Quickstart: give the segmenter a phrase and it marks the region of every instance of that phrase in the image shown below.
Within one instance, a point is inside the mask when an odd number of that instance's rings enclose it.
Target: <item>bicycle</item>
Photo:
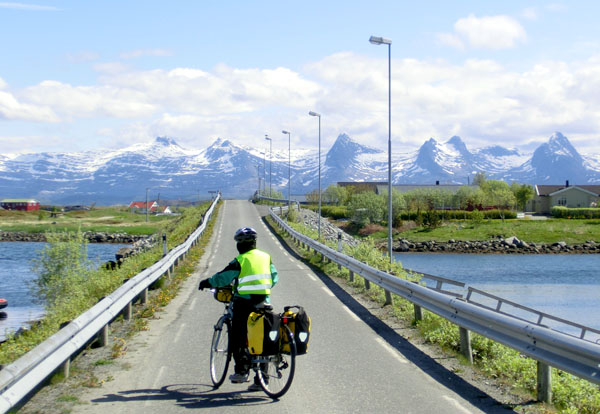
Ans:
[[[251,370],[256,373],[262,390],[271,398],[277,399],[285,394],[290,388],[295,372],[296,346],[293,333],[288,326],[287,318],[282,318],[281,325],[282,334],[278,353],[274,355],[251,355],[246,348]],[[229,345],[231,331],[233,312],[232,306],[233,302],[233,295],[231,287],[215,288],[214,293],[215,299],[225,304],[225,311],[214,326],[214,331],[211,344],[210,363],[210,374],[215,389],[219,388],[224,382],[232,356],[232,351]],[[263,312],[273,309],[269,304],[257,307],[257,312]]]

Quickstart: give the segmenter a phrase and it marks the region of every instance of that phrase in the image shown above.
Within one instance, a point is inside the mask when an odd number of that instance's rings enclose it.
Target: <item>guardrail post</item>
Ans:
[[[465,357],[471,365],[473,363],[472,348],[471,346],[470,331],[462,327],[459,327],[460,341],[460,350]]]
[[[552,403],[552,375],[550,366],[540,361],[537,361],[537,400],[548,403]]]
[[[103,326],[103,327],[99,332],[97,336],[97,342],[99,347],[103,347],[107,345],[108,343],[108,335],[109,325],[107,324]]]
[[[148,288],[145,288],[142,292],[140,298],[140,303],[142,304],[146,304],[148,300]]]
[[[342,233],[340,232],[338,232],[338,240],[337,251],[341,253],[342,251]],[[341,264],[338,264],[338,270],[341,270],[342,267]]]
[[[354,282],[354,272],[351,270],[349,270],[349,280],[350,282]]]
[[[167,247],[167,240],[166,233],[164,233],[162,234],[163,246],[163,257],[167,255],[168,252]]]
[[[65,379],[66,379],[69,377],[70,373],[70,367],[71,357],[68,357],[63,363],[60,368],[63,374]]]
[[[365,278],[364,281],[364,285],[366,290],[369,290],[371,286],[370,287],[370,282],[369,280]]]
[[[131,320],[132,318],[132,304],[130,301],[126,306],[123,311],[123,316],[124,320]]]
[[[421,306],[415,304],[414,307],[414,317],[415,321],[419,321],[423,320],[423,314]]]

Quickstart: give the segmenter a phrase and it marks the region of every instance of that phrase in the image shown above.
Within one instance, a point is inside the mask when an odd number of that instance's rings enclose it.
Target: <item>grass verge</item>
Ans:
[[[489,377],[520,392],[524,391],[533,397],[536,393],[537,377],[535,361],[510,348],[472,332],[472,345],[475,368]],[[554,408],[562,413],[600,414],[600,391],[596,385],[557,369],[552,369],[552,388]],[[437,345],[446,352],[459,356],[459,332],[456,326],[445,319],[425,310],[423,320],[415,323],[412,303],[400,297],[394,295],[393,316],[406,323],[416,325],[425,342]],[[368,291],[361,276],[355,275],[354,281],[350,282],[348,269],[338,269],[337,264],[322,262],[320,256],[311,251],[295,248],[293,241],[285,232],[281,231],[271,218],[267,218],[273,229],[307,261],[329,276],[338,279],[351,286],[356,294],[361,294],[383,306],[385,302],[385,291],[373,283]],[[375,248],[371,252],[365,251],[346,252],[357,259],[385,271],[389,271],[389,264]],[[316,240],[317,232],[301,224],[293,223],[292,228]],[[534,410],[538,412],[551,412],[555,409],[545,407],[542,403],[532,406],[517,408],[523,412]],[[396,268],[397,275],[404,275],[403,271],[398,272]],[[378,255],[381,259],[375,259]]]

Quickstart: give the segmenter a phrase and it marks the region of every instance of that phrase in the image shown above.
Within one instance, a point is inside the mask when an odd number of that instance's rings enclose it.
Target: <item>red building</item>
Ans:
[[[33,199],[5,199],[0,202],[0,206],[4,209],[8,210],[31,211],[40,210],[40,203]]]

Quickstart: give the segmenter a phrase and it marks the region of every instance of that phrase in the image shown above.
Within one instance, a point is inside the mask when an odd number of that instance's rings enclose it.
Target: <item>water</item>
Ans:
[[[0,242],[0,297],[8,300],[8,307],[2,310],[7,314],[7,318],[0,321],[0,341],[4,337],[6,330],[15,331],[29,322],[40,318],[43,313],[43,307],[34,301],[28,288],[29,284],[36,276],[31,270],[31,261],[38,256],[38,252],[43,249],[45,243],[27,242]],[[109,260],[115,260],[115,254],[119,248],[126,246],[122,244],[90,244],[88,246],[88,258],[98,265]]]
[[[600,314],[598,306],[600,305],[600,255],[486,255],[464,254],[404,254],[393,255],[406,268],[463,282],[470,286],[534,309],[574,322],[600,330]]]

